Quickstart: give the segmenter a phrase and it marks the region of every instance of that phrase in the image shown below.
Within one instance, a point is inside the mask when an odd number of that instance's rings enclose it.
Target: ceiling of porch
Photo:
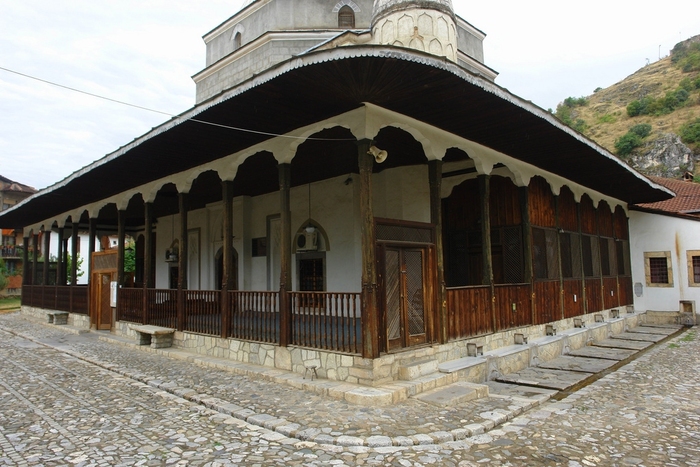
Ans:
[[[467,72],[445,62],[411,52],[367,46],[313,53],[303,66],[272,69],[269,77],[247,84],[244,89],[217,97],[190,112],[197,120],[217,124],[211,125],[191,120],[167,122],[161,127],[28,200],[19,208],[0,214],[0,227],[20,228],[113,196],[126,190],[194,168],[244,150],[271,138],[361,107],[366,103],[371,103],[475,142],[615,198],[634,203],[665,200],[671,196],[570,130],[552,122],[546,112]],[[296,185],[357,171],[357,150],[350,130],[334,127],[313,135],[323,140],[310,140],[300,144],[292,164],[292,184]],[[271,154],[260,153],[246,160],[239,168],[234,183],[235,194],[253,196],[278,190],[276,159]],[[389,126],[374,138],[377,145],[392,155],[383,165],[374,165],[377,170],[426,162],[420,143],[401,130]],[[196,182],[191,191],[191,206],[199,206],[221,198],[218,177],[214,172]],[[171,213],[178,203],[162,203],[157,214]]]

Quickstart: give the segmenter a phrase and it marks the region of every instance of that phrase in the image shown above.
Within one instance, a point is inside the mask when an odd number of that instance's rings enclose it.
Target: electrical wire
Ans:
[[[167,116],[172,118],[176,118],[179,116],[165,112],[134,104],[100,95],[57,83],[0,66],[0,70],[57,87],[74,92],[126,106]],[[326,138],[304,137],[280,134],[231,126],[192,118],[188,118],[187,120],[198,123],[242,132],[267,136],[295,139],[300,139],[318,141],[356,141],[355,139],[347,138]]]

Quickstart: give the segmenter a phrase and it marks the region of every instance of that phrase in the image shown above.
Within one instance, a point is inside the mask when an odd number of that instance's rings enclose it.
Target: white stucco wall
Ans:
[[[292,235],[292,290],[298,290],[297,273],[297,257],[294,240],[296,233],[304,229],[309,218],[309,188],[311,195],[311,219],[326,235],[320,239],[320,250],[325,253],[326,275],[326,290],[338,292],[359,292],[361,285],[361,267],[359,193],[359,183],[356,175],[345,175],[293,188],[290,192]],[[268,224],[279,218],[280,193],[275,192],[256,197],[241,197],[234,199],[233,214],[234,247],[238,255],[238,287],[242,290],[276,290],[279,286],[278,258],[270,255],[275,249],[270,243]],[[373,209],[376,217],[422,222],[430,222],[430,201],[427,165],[390,169],[373,175]],[[191,255],[188,268],[188,288],[216,289],[215,256],[222,244],[222,203],[218,202],[188,213],[188,230],[199,234],[199,273],[195,278],[193,264],[198,260]],[[167,288],[170,264],[164,261],[165,251],[180,234],[179,215],[158,218],[156,230],[156,288]],[[268,256],[252,257],[252,242],[253,238],[268,238]]]
[[[629,211],[631,261],[632,265],[632,273],[635,292],[634,297],[635,309],[653,311],[679,311],[679,301],[684,300],[693,300],[700,305],[700,287],[689,285],[687,250],[700,250],[700,221],[679,218],[635,211]],[[651,287],[647,284],[645,274],[645,252],[661,252],[669,250],[672,265],[673,281],[673,287]],[[641,285],[641,295],[638,293]]]
[[[88,270],[89,266],[88,254],[89,248],[89,237],[85,234],[79,234],[79,248],[78,246],[79,254],[83,261],[78,270],[78,279],[77,283],[80,285],[84,285],[88,284],[89,274]],[[50,232],[50,256],[55,257],[58,253],[58,241],[59,235],[55,232]],[[68,245],[68,250],[69,254],[72,254],[71,247],[71,241],[69,238]]]

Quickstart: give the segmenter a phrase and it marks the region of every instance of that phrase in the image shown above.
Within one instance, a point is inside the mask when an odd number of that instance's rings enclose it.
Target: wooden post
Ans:
[[[564,282],[562,264],[562,257],[560,232],[562,231],[560,220],[560,210],[559,195],[554,195],[555,211],[555,224],[557,231],[557,241],[558,269],[558,273],[560,288],[560,319],[565,319],[564,292]],[[572,261],[570,257],[568,261]]]
[[[39,234],[33,234],[32,239],[33,254],[32,263],[32,285],[37,285],[38,283],[37,273],[38,267],[38,261],[39,251],[38,247],[39,239]]]
[[[225,339],[229,336],[231,317],[231,311],[228,291],[232,289],[234,273],[233,268],[234,264],[233,259],[233,181],[229,181],[223,180],[222,185],[223,213],[223,264],[220,308],[221,314],[221,337]]]
[[[118,210],[118,242],[117,249],[118,247],[117,260],[117,287],[120,288],[125,284],[125,275],[124,271],[125,261],[125,244],[126,214],[126,210]]]
[[[28,269],[29,261],[29,237],[23,237],[23,249],[22,264],[23,272],[22,281],[22,285],[30,285],[27,279],[29,274],[28,273],[29,267]]]
[[[377,302],[377,273],[375,243],[375,225],[372,204],[372,176],[374,159],[368,152],[371,142],[365,139],[357,142],[358,150],[358,159],[360,186],[360,216],[362,260],[362,282],[361,300],[362,306],[361,317],[362,339],[362,357],[367,358],[379,358],[379,318]]]
[[[438,322],[438,339],[440,343],[447,343],[449,339],[449,326],[447,310],[447,298],[444,271],[443,240],[442,229],[442,206],[441,193],[442,171],[442,160],[434,160],[429,162],[430,205],[431,221],[434,227],[435,235],[434,241],[435,245],[437,288],[436,298]]]
[[[497,323],[495,303],[495,292],[493,276],[493,266],[491,236],[490,203],[490,175],[477,175],[481,212],[481,233],[482,255],[482,284],[490,286],[490,291],[491,301],[490,299],[492,329],[495,333],[497,329]]]
[[[188,286],[187,281],[187,273],[188,245],[187,233],[188,221],[188,193],[178,193],[178,199],[180,222],[179,248],[178,259],[178,288],[177,295],[178,299],[177,306],[177,327],[178,331],[182,331],[185,327],[186,314],[185,303],[185,299],[186,291]]]
[[[50,242],[51,230],[44,230],[44,249],[43,254],[44,258],[43,279],[43,286],[45,287],[49,285],[50,253]]]
[[[144,226],[145,230],[144,243],[144,257],[143,282],[142,324],[149,325],[149,310],[148,289],[153,288],[152,278],[153,264],[153,203],[147,201],[144,205]]]
[[[71,255],[72,261],[71,261],[70,300],[70,308],[71,312],[73,311],[74,295],[76,285],[77,287],[78,255],[78,244],[79,226],[78,222],[72,222],[71,243]]]
[[[64,255],[65,252],[64,247],[65,246],[64,239],[65,230],[64,227],[59,227],[58,232],[58,245],[57,260],[56,281],[55,285],[60,286],[65,285],[65,279],[64,274],[65,270]]]
[[[291,177],[291,164],[278,164],[279,173],[281,225],[280,246],[280,342],[280,346],[285,347],[292,343],[292,339],[291,304],[289,298],[289,291],[291,291],[291,218],[290,199]]]
[[[528,186],[518,187],[519,200],[522,219],[523,246],[524,262],[525,266],[524,271],[524,281],[530,285],[530,307],[531,315],[530,320],[532,324],[536,323],[536,316],[534,290],[533,250],[532,229],[529,208],[529,195]]]
[[[580,270],[582,285],[582,295],[581,299],[583,300],[583,313],[585,314],[587,311],[587,307],[588,307],[586,298],[587,294],[586,285],[586,279],[584,262],[583,253],[583,238],[581,218],[582,218],[581,209],[581,202],[576,203],[578,225],[579,247]]]
[[[78,250],[79,230],[79,226],[78,222],[73,222],[72,226],[71,239],[71,277],[70,286],[77,286],[78,262]]]

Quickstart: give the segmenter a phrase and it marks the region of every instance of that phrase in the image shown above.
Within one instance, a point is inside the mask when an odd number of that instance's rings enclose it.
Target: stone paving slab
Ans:
[[[664,326],[652,325],[644,325],[633,328],[631,328],[626,332],[633,333],[641,333],[658,334],[662,334],[668,336],[673,334],[677,332],[682,329],[682,326],[670,325],[668,327]]]
[[[485,384],[489,389],[489,394],[492,396],[502,396],[522,398],[538,400],[542,403],[554,396],[559,391],[555,390],[537,387],[517,385],[517,384],[502,383],[497,381],[490,381]]]
[[[538,364],[538,367],[542,368],[555,369],[578,372],[591,373],[591,374],[603,371],[617,363],[616,361],[576,356],[563,356]]]
[[[661,334],[640,333],[624,332],[619,334],[611,336],[612,339],[618,339],[636,341],[658,342],[668,337],[667,335]]]
[[[570,351],[568,355],[575,356],[585,357],[620,361],[624,360],[637,353],[637,350],[612,348],[599,347],[593,345],[591,346],[586,346],[579,349]]]
[[[590,377],[592,374],[585,373],[543,368],[536,368],[530,367],[515,373],[499,376],[496,380],[503,383],[519,384],[559,390],[564,390],[577,384]]]
[[[613,338],[596,341],[591,345],[599,347],[614,348],[637,350],[642,350],[653,345],[653,342],[645,341],[637,341],[618,339],[611,339]]]
[[[489,396],[488,387],[481,385],[477,385],[472,383],[462,382],[457,382],[443,387],[421,393],[413,397],[419,400],[439,407],[453,406],[480,398]]]

